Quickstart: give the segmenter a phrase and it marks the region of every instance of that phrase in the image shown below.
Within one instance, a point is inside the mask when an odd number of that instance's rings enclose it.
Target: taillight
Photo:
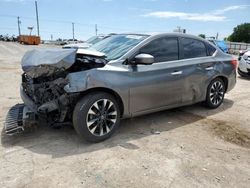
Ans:
[[[232,66],[233,64],[234,69],[236,69],[238,64],[238,61],[235,59],[234,58],[231,62]]]

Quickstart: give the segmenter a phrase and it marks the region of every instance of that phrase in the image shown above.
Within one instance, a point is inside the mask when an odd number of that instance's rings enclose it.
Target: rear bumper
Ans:
[[[235,69],[232,74],[228,77],[228,81],[227,92],[228,92],[234,88],[236,84],[236,74],[237,76],[236,71]]]

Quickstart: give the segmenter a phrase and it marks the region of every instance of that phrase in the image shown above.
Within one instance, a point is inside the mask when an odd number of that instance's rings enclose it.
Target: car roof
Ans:
[[[183,33],[173,32],[169,33],[157,32],[151,32],[149,33],[122,33],[120,34],[135,35],[147,36],[154,37],[159,37],[168,36],[181,37],[185,37],[201,40],[206,41],[208,41],[200,37],[194,35]]]

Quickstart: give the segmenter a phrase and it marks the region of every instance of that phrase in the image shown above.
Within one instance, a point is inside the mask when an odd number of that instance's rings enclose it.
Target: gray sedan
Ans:
[[[162,110],[203,102],[208,108],[217,108],[222,104],[225,93],[229,91],[235,86],[237,61],[207,41],[192,35],[173,33],[151,35],[137,34],[121,34],[112,36],[94,45],[89,49],[74,50],[34,51],[25,55],[22,64],[24,70],[21,94],[26,110],[44,118],[53,125],[71,121],[77,133],[86,140],[93,142],[98,142],[108,138],[113,134],[119,125],[122,118],[129,118]]]

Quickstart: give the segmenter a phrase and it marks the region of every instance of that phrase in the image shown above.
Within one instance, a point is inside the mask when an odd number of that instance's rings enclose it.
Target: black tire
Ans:
[[[206,99],[204,103],[206,107],[211,108],[209,109],[214,109],[219,107],[223,102],[225,93],[226,90],[224,81],[220,78],[214,78],[216,79],[212,80],[207,89]]]
[[[99,92],[97,93],[92,93],[88,94],[81,99],[76,105],[74,109],[73,116],[73,125],[76,131],[81,137],[87,141],[92,142],[100,142],[108,138],[115,132],[118,127],[120,123],[120,111],[119,106],[117,102],[113,96],[107,93],[103,92]],[[106,108],[108,110],[102,110]]]
[[[240,76],[242,77],[246,77],[246,72],[244,75],[244,71],[243,73],[238,67],[238,71],[237,71]]]

